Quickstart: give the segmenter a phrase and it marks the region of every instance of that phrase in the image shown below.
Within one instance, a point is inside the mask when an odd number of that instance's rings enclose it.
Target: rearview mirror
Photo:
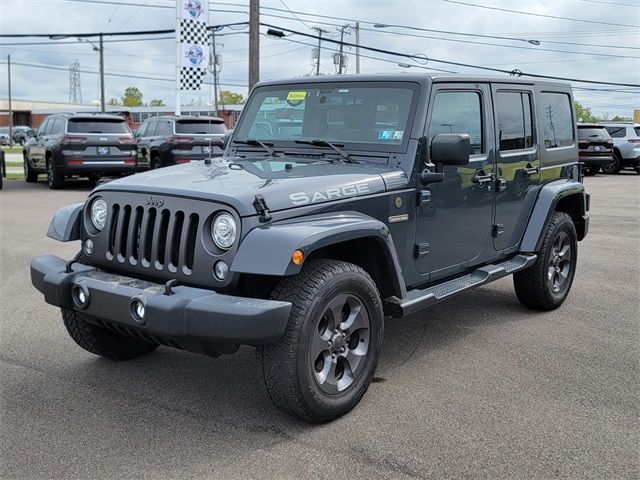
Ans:
[[[468,134],[438,134],[433,137],[430,148],[430,161],[435,164],[452,165],[465,165],[469,163],[470,155],[470,138]]]

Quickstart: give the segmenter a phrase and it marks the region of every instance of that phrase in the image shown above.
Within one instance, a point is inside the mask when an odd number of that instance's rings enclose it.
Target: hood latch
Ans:
[[[256,194],[253,202],[253,206],[259,216],[260,223],[264,223],[270,221],[272,217],[266,204],[264,197],[260,194]]]

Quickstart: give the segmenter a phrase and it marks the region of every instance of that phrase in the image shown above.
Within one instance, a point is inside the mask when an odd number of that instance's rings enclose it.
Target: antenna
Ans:
[[[80,76],[80,64],[77,58],[69,68],[69,103],[83,103],[82,96]]]

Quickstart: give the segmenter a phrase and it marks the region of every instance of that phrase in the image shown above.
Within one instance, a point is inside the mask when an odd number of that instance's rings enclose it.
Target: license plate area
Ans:
[[[97,149],[97,154],[100,155],[109,155],[110,153],[110,147],[106,146],[98,146]]]
[[[208,146],[202,146],[202,153],[205,154],[210,154],[212,151],[212,147]]]

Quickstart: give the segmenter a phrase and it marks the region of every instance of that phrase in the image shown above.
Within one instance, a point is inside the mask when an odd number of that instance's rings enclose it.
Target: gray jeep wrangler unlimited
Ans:
[[[508,78],[410,75],[363,75],[301,79],[261,83],[252,92],[223,157],[139,174],[98,186],[84,203],[66,206],[54,216],[47,235],[61,241],[81,241],[81,252],[72,260],[40,255],[31,262],[31,280],[48,303],[60,307],[68,333],[84,350],[116,360],[136,358],[164,345],[215,356],[236,351],[241,344],[254,346],[267,391],[278,409],[312,422],[326,422],[346,413],[359,402],[373,378],[383,343],[383,318],[409,316],[458,293],[512,274],[517,298],[528,307],[544,311],[558,308],[568,295],[576,271],[577,243],[587,235],[589,198],[580,180],[577,133],[570,86]]]

